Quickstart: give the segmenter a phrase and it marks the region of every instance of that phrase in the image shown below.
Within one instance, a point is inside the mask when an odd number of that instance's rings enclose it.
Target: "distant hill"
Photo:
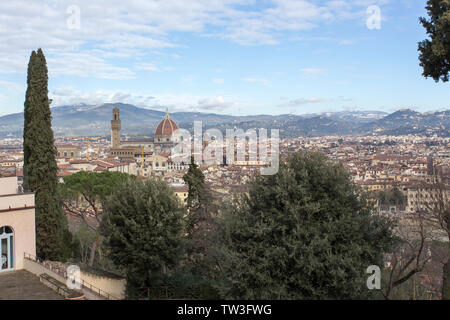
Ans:
[[[437,134],[441,136],[449,136],[450,124],[450,110],[435,112],[420,113],[409,109],[403,109],[390,114],[383,118],[368,124],[363,132],[368,133],[383,134],[396,135],[413,134],[428,135]]]
[[[236,116],[194,112],[174,112],[169,115],[182,127],[192,131],[194,121],[202,121],[205,129],[213,127],[223,129],[235,127],[245,129],[256,128],[279,129],[282,137],[362,134],[366,135],[381,134],[399,135],[404,134],[416,134],[450,136],[450,110],[438,112],[421,113],[406,109],[397,111],[391,114],[379,111],[357,111],[329,112],[317,114],[297,115],[286,114],[273,116],[267,115]],[[69,106],[51,107],[53,128],[56,136],[105,135],[110,135],[110,122],[113,107],[119,106],[122,123],[122,133],[130,135],[152,136],[156,126],[163,117],[165,113],[161,111],[142,108],[127,104],[103,104],[92,106],[87,105]],[[0,117],[0,138],[7,135],[22,136],[23,124],[23,112]]]

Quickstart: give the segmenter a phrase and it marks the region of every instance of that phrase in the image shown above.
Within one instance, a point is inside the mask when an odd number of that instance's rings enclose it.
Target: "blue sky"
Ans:
[[[22,111],[26,86],[26,68],[31,51],[41,46],[46,55],[50,74],[49,93],[54,106],[69,104],[115,102],[131,103],[142,107],[175,111],[197,111],[239,115],[258,114],[306,113],[349,110],[380,110],[388,112],[407,107],[420,111],[448,109],[450,98],[449,84],[436,83],[431,79],[423,79],[418,62],[417,43],[426,36],[417,18],[425,15],[425,0],[366,0],[338,0],[330,1],[296,0],[249,1],[241,0],[167,0],[163,1],[75,0],[64,4],[49,0],[19,0],[0,3],[0,115]],[[381,10],[381,29],[369,29],[367,8],[374,5]]]

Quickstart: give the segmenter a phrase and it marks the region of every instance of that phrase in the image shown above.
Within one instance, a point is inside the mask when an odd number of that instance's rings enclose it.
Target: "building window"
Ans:
[[[14,236],[12,228],[8,226],[4,226],[0,228],[0,272],[8,270],[12,270],[14,267]]]

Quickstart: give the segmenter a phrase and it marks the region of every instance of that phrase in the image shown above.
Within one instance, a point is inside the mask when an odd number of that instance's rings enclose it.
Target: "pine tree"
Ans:
[[[100,231],[104,237],[104,246],[110,258],[116,266],[125,270],[127,279],[127,298],[137,298],[146,294],[148,288],[158,286],[158,282],[164,277],[165,271],[175,267],[180,255],[180,246],[182,227],[182,215],[183,211],[175,194],[164,181],[151,179],[144,182],[130,179],[123,184],[119,185],[113,194],[104,204],[103,220],[101,224]]]
[[[56,149],[54,145],[54,137],[51,125],[51,119],[50,104],[48,96],[48,73],[45,56],[40,48],[37,52],[33,51],[31,55],[28,67],[27,89],[24,107],[24,186],[26,191],[35,193],[36,240],[37,248],[37,254],[40,258],[57,260],[62,252],[63,237],[67,224],[66,219],[59,205],[57,195],[57,176]]]
[[[423,17],[419,19],[429,38],[419,42],[418,46],[420,65],[423,69],[423,76],[427,78],[429,77],[433,78],[436,82],[440,81],[445,82],[449,81],[450,63],[450,14],[450,0],[428,0],[427,2],[426,9],[429,16],[428,20]]]
[[[221,266],[225,278],[217,285],[224,298],[239,299],[345,299],[368,298],[371,293],[366,286],[367,275],[366,270],[369,265],[382,265],[382,253],[392,245],[393,239],[388,221],[371,216],[367,208],[358,195],[358,191],[343,166],[329,162],[323,155],[316,153],[298,153],[291,156],[286,163],[281,165],[278,174],[271,176],[260,176],[253,184],[249,193],[223,217],[222,241],[218,245],[222,253]]]

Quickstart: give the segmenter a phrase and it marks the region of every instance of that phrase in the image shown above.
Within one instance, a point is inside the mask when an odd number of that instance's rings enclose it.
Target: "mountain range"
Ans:
[[[390,114],[380,111],[347,111],[300,115],[285,114],[279,115],[258,115],[240,116],[222,115],[211,113],[187,112],[178,112],[170,113],[170,117],[182,128],[193,131],[193,121],[203,121],[203,128],[206,129],[214,127],[222,130],[235,127],[243,129],[256,128],[279,129],[281,137],[340,135],[393,135],[416,134],[429,136],[436,135],[450,138],[450,110],[422,113],[407,109],[403,109]],[[119,103],[115,104],[64,106],[51,108],[53,129],[56,136],[88,136],[100,135],[104,136],[110,134],[110,122],[112,115],[112,108],[116,106],[120,108],[120,117],[122,121],[122,134],[133,136],[152,136],[157,124],[161,121],[166,112],[137,107],[133,105]],[[10,136],[21,137],[23,128],[23,113],[16,113],[0,117],[0,137]]]

